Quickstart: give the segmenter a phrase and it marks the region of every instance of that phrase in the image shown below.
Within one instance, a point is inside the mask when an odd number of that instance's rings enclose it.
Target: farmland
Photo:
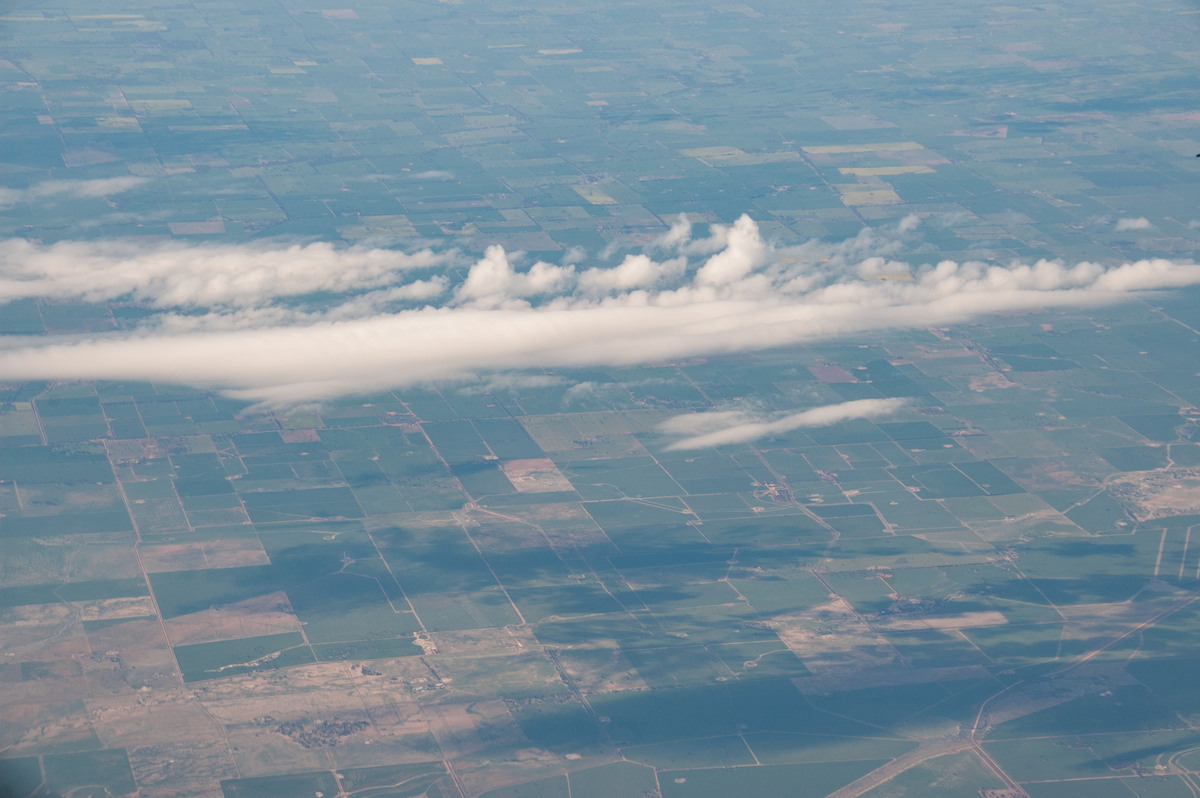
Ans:
[[[247,386],[207,379],[0,379],[0,795],[458,797],[795,795],[890,798],[907,795],[1176,796],[1200,790],[1200,691],[1190,684],[1200,607],[1200,287],[1179,285],[897,325],[822,329],[803,339],[677,356],[447,370],[438,380],[383,373],[360,390],[302,393],[337,381],[314,370],[293,401],[260,402]],[[941,262],[1183,262],[1200,242],[1195,215],[1200,124],[1191,90],[1196,14],[1171,3],[981,7],[816,4],[802,19],[785,3],[558,6],[551,3],[360,3],[347,7],[142,3],[119,13],[88,0],[1,10],[0,234],[28,246],[125,244],[152,253],[219,247],[255,254],[316,239],[336,251],[435,252],[427,285],[460,299],[474,262],[503,246],[516,276],[616,266],[623,254],[661,258],[681,213],[692,231],[680,271],[692,278],[746,213],[769,244],[817,273],[834,262],[874,263],[837,284],[848,292],[917,285]],[[6,351],[39,342],[141,341],[145,330],[234,336],[261,316],[337,331],[351,312],[441,318],[462,305],[397,290],[373,306],[371,274],[360,282],[243,306],[155,303],[138,280],[116,297],[23,295],[25,278],[5,278],[0,321]],[[891,400],[887,412],[793,424],[807,410]],[[696,446],[716,421],[742,437]],[[440,342],[415,337],[388,345],[420,353]],[[521,309],[555,308],[566,296],[531,297]]]

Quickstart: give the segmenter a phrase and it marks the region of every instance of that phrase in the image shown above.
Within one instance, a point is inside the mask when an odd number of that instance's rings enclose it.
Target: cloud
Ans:
[[[14,238],[0,244],[0,302],[32,297],[94,301],[125,299],[143,302],[155,308],[228,306],[251,307],[282,296],[296,296],[318,292],[342,293],[380,288],[400,281],[406,271],[433,267],[447,262],[452,254],[436,254],[427,249],[413,254],[358,246],[337,250],[329,243],[283,246],[190,245],[171,243],[148,246],[128,241],[66,242],[44,245]]]
[[[613,382],[584,381],[573,385],[565,391],[561,401],[562,408],[566,410],[597,401],[611,401],[618,400],[622,397],[628,399],[628,391],[623,385]]]
[[[1129,218],[1127,217],[1118,219],[1114,227],[1115,231],[1120,232],[1150,229],[1152,226],[1149,220],[1145,217]]]
[[[578,280],[578,287],[584,293],[596,295],[641,288],[652,288],[681,275],[686,267],[686,260],[677,258],[660,263],[654,261],[646,254],[630,254],[617,267],[605,269],[597,268],[588,269],[580,274]]]
[[[538,261],[526,272],[517,272],[512,266],[506,253],[502,247],[494,245],[487,247],[484,258],[472,266],[465,281],[459,288],[456,294],[457,301],[484,308],[500,307],[526,297],[550,293],[561,288],[574,273],[574,268],[570,266],[558,266]]]
[[[750,412],[739,410],[727,410],[686,414],[673,417],[659,424],[658,429],[664,434],[677,436],[681,435],[692,436],[709,433],[745,423],[754,417]]]
[[[651,249],[675,249],[689,242],[692,237],[692,224],[686,214],[680,214],[670,226],[668,231],[655,239],[651,243]]]
[[[26,189],[0,189],[0,207],[10,207],[20,203],[67,196],[91,198],[105,197],[135,188],[148,182],[147,178],[127,176],[112,178],[85,180],[64,180],[46,181],[34,184]]]
[[[508,393],[516,392],[525,389],[535,389],[563,385],[567,381],[562,377],[552,375],[536,374],[493,374],[487,375],[478,382],[464,385],[458,388],[458,393],[466,395],[492,394],[501,392]]]
[[[747,216],[743,214],[727,232],[725,247],[709,259],[698,271],[695,279],[697,284],[703,286],[721,286],[735,283],[743,279],[752,271],[762,264],[767,248],[760,235],[757,225]]]
[[[871,418],[893,414],[911,401],[905,398],[855,400],[837,404],[822,406],[768,420],[758,415],[741,411],[726,411],[694,414],[674,417],[659,425],[659,431],[669,435],[683,434],[689,436],[667,445],[667,450],[688,450],[743,443],[808,427],[824,426],[852,419]]]
[[[5,379],[137,379],[202,386],[251,400],[283,405],[448,379],[476,380],[533,370],[622,365],[764,349],[869,331],[953,324],[988,314],[1127,301],[1141,292],[1200,284],[1200,265],[1155,258],[1117,265],[1047,261],[1008,264],[946,261],[912,268],[896,258],[911,232],[878,228],[842,242],[811,242],[782,247],[766,242],[748,216],[729,226],[713,226],[725,247],[694,266],[681,254],[660,262],[647,253],[634,253],[609,270],[539,264],[518,270],[501,247],[490,247],[456,284],[450,272],[413,281],[410,270],[457,263],[451,256],[332,245],[228,247],[166,245],[147,248],[117,241],[40,246],[20,241],[0,245],[0,299],[39,296],[138,300],[160,311],[134,330],[91,337],[8,338],[0,346],[0,375]],[[338,304],[297,303],[296,296],[320,291],[349,294]],[[747,425],[778,422],[746,419]]]

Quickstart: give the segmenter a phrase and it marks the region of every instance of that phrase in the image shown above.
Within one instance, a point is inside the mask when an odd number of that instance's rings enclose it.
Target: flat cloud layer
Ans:
[[[322,291],[344,292],[374,289],[394,283],[407,270],[432,267],[445,263],[448,257],[426,250],[413,254],[361,247],[338,250],[326,242],[277,248],[240,246],[192,246],[169,244],[148,247],[127,241],[101,242],[65,242],[44,246],[18,239],[0,243],[0,302],[29,297],[43,297],[99,301],[129,298],[160,308],[182,308],[220,306],[257,307],[273,299]]]
[[[454,256],[315,244],[302,247],[166,247],[138,250],[128,243],[38,245],[12,241],[0,248],[0,299],[37,296],[135,300],[163,311],[136,331],[78,339],[21,338],[0,351],[0,379],[139,379],[211,387],[244,399],[284,405],[437,380],[520,372],[524,369],[627,364],[717,353],[749,351],[871,330],[926,327],[959,322],[990,313],[1118,302],[1143,291],[1200,284],[1200,265],[1155,259],[1110,266],[1050,261],[1006,264],[943,261],[913,269],[893,259],[914,225],[910,219],[891,231],[872,230],[846,242],[777,247],[765,242],[753,220],[744,217],[698,241],[682,222],[647,249],[605,269],[539,263],[520,269],[500,247],[490,247],[455,288],[444,275],[406,282],[412,270],[450,264]],[[351,293],[351,298],[333,306],[296,307],[297,298],[315,292]],[[439,304],[415,305],[445,296]]]

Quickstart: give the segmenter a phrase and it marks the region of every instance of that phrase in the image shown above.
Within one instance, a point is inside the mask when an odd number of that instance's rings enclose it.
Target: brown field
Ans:
[[[1003,389],[1017,387],[1015,383],[1002,373],[997,371],[993,371],[983,376],[973,377],[968,381],[968,386],[971,391],[982,392],[991,389]]]
[[[545,547],[546,539],[540,527],[534,524],[521,522],[505,513],[482,510],[474,510],[463,514],[467,524],[469,533],[479,547],[488,551],[501,551]]]
[[[3,545],[3,555],[0,559],[0,583],[5,587],[116,578],[141,576],[131,542],[112,542],[97,540],[97,536],[83,535],[79,536],[53,536],[6,540]]]
[[[139,788],[139,798],[223,798],[219,782],[223,779],[236,777],[237,773],[228,756],[227,745],[223,739],[174,742],[160,742],[127,749],[130,765]]]
[[[420,680],[425,666],[413,661],[375,661],[370,664],[379,675],[364,675],[358,666],[345,663],[316,663],[278,672],[250,674],[195,686],[132,690],[86,701],[87,713],[77,713],[70,728],[93,726],[106,747],[128,747],[134,772],[146,795],[220,796],[219,779],[376,764],[381,756],[389,762],[426,761],[438,755],[429,742],[429,727],[407,684]],[[306,746],[278,728],[281,722],[294,722],[308,728],[323,721],[361,721],[369,725],[338,738],[336,746]],[[182,780],[191,792],[169,792]]]
[[[1111,467],[1099,461],[1092,462],[1088,458],[1042,457],[1035,457],[1028,460],[1014,462],[1005,466],[1010,469],[1009,476],[1023,486],[1035,491],[1058,488],[1068,488],[1098,485],[1103,476],[1111,471]]]
[[[589,656],[585,658],[568,649],[558,652],[558,659],[563,668],[571,678],[578,690],[585,694],[594,694],[633,690],[646,690],[648,686],[625,655],[615,645],[605,646],[601,640],[587,649]]]
[[[824,383],[852,383],[857,382],[856,378],[840,366],[832,365],[824,365],[820,366],[809,367],[809,371],[819,380]]]
[[[280,435],[282,442],[287,443],[316,442],[320,440],[318,431],[314,429],[297,429],[295,430],[280,430]]]
[[[518,745],[524,743],[526,739],[513,719],[504,701],[497,699],[470,703],[462,703],[451,701],[425,703],[422,707],[430,729],[447,758],[456,759],[470,753],[505,744]],[[487,728],[486,737],[481,734],[481,728]]]
[[[248,537],[243,539],[233,539],[143,544],[139,549],[145,572],[152,573],[269,564],[269,558],[258,539]]]
[[[31,661],[48,661],[86,656],[90,650],[80,622],[80,613],[77,608],[63,604],[21,606],[0,610],[0,628],[4,628],[4,635],[0,639],[0,661],[9,664]]]
[[[520,651],[536,651],[541,647],[529,628],[522,627],[507,627],[503,629],[487,628],[459,631],[436,632],[429,635],[429,642],[440,655],[502,655],[516,653]]]
[[[1200,468],[1171,468],[1153,471],[1131,472],[1117,476],[1108,483],[1109,488],[1136,520],[1141,521],[1200,512]]]
[[[91,656],[84,661],[84,669],[92,681],[108,688],[105,692],[129,689],[174,687],[180,682],[175,659],[164,637],[160,623],[156,617],[133,619],[89,632],[87,637],[92,651]]]
[[[876,629],[888,631],[907,631],[911,630],[975,628],[1002,625],[1008,623],[1007,617],[997,611],[979,611],[962,613],[952,616],[922,617],[911,617],[895,616],[872,620],[871,625]]]
[[[220,607],[165,620],[164,625],[172,646],[184,645],[297,631],[301,630],[299,621],[292,610],[285,593],[280,591]]]
[[[776,616],[769,623],[786,646],[794,652],[814,674],[839,674],[889,666],[895,661],[897,655],[885,638],[874,631],[858,617],[850,605],[840,597],[830,602],[802,612]]]
[[[41,696],[34,692],[31,700],[14,701],[8,704],[0,704],[0,745],[8,756],[20,756],[58,747],[79,749],[93,746],[94,733],[82,701],[77,698],[65,699],[55,690],[53,695]]]
[[[550,458],[537,458],[535,459],[511,460],[499,464],[516,491],[523,493],[554,492],[572,490],[572,485]]]

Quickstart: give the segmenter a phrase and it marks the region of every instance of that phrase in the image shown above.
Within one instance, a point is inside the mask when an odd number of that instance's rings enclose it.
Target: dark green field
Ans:
[[[829,795],[858,798],[976,796],[1172,798],[1199,794],[1200,468],[1200,118],[1195,109],[1196,7],[1173,0],[1057,4],[696,2],[554,4],[545,2],[139,3],[64,2],[0,7],[0,798],[296,798],[610,798]]]

